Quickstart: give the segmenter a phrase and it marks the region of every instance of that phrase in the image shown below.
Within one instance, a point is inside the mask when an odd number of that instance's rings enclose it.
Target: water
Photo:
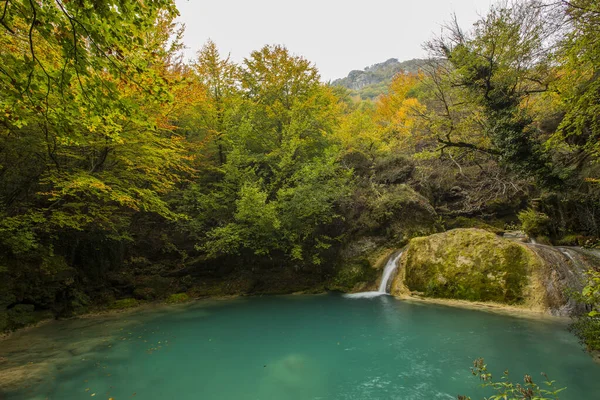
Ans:
[[[388,292],[389,281],[397,267],[398,260],[399,260],[403,253],[401,250],[400,252],[392,254],[389,258],[384,268],[382,275],[381,281],[379,286],[378,291],[373,291],[348,294],[344,297],[351,298],[371,298],[386,295]]]
[[[108,317],[58,322],[19,334],[0,345],[0,380],[19,371],[14,365],[17,361],[26,365],[24,371],[42,372],[43,380],[27,379],[31,387],[5,393],[5,399],[94,399],[193,400],[379,399],[456,399],[457,394],[468,394],[475,400],[489,394],[468,371],[473,359],[483,356],[497,378],[506,367],[516,381],[521,381],[523,374],[529,373],[540,382],[542,370],[568,389],[560,396],[561,400],[593,400],[600,391],[600,368],[581,348],[562,323],[546,320],[532,320],[472,310],[404,302],[388,296],[365,299],[348,299],[338,295],[315,295],[250,298],[221,301],[201,301],[194,304]]]
[[[392,255],[385,266],[380,285],[378,291],[383,293],[387,293],[388,282],[394,271],[396,270],[398,261],[402,255],[402,252],[400,252],[396,255]]]

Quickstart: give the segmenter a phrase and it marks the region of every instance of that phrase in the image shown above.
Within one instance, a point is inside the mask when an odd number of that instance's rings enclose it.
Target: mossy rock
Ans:
[[[110,309],[118,310],[131,308],[136,307],[141,303],[137,300],[133,298],[126,298],[124,299],[117,300],[110,305],[109,308]]]
[[[419,292],[429,297],[460,299],[472,301],[490,301],[511,304],[523,303],[531,269],[536,267],[536,258],[528,249],[521,245],[501,238],[490,232],[478,229],[456,229],[444,233],[412,239],[406,252],[404,260],[404,283],[409,290]],[[393,292],[402,293],[401,283],[395,280]]]
[[[171,294],[171,295],[167,297],[166,302],[170,304],[176,304],[183,303],[187,302],[191,300],[188,294],[186,293],[179,293],[175,294]]]
[[[381,186],[366,194],[366,201],[356,219],[354,223],[358,231],[362,232],[364,236],[380,236],[396,246],[400,246],[410,238],[434,233],[440,230],[438,217],[434,209],[427,199],[405,184]]]
[[[329,289],[345,292],[351,292],[356,291],[358,286],[376,281],[379,272],[374,268],[366,257],[355,259],[352,263],[345,264],[336,271],[336,274],[333,278]]]
[[[494,221],[487,222],[483,220],[476,218],[471,218],[459,216],[454,218],[445,219],[444,223],[448,229],[469,228],[474,228],[481,229],[500,235],[504,233],[504,223],[498,220]]]

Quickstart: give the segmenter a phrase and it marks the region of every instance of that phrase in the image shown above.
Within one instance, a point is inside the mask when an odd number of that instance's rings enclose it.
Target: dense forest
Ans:
[[[120,307],[184,292],[192,296],[352,289],[357,282],[375,279],[371,256],[384,248],[402,247],[410,238],[462,227],[479,227],[496,233],[520,227],[540,243],[597,246],[600,233],[600,4],[593,0],[499,3],[471,27],[462,27],[452,18],[440,36],[425,44],[430,56],[416,73],[397,73],[384,94],[362,102],[345,88],[323,83],[314,64],[280,45],[268,45],[249,54],[241,64],[234,63],[209,40],[190,63],[182,59],[182,27],[175,23],[177,11],[172,0],[105,0],[47,1],[5,0],[1,8],[0,117],[0,330],[16,328],[49,316],[65,317],[99,307]],[[584,293],[587,302],[599,304],[600,275],[593,275]],[[593,311],[584,330],[600,330]]]

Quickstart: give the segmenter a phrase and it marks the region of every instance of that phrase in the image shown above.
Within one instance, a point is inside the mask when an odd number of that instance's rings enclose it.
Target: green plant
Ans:
[[[562,392],[565,388],[557,388],[553,385],[555,381],[551,381],[545,373],[542,373],[545,379],[544,383],[545,387],[539,385],[535,383],[530,375],[526,374],[524,377],[524,384],[510,382],[508,369],[504,371],[501,381],[494,381],[492,374],[489,372],[483,358],[479,358],[473,361],[472,374],[479,377],[483,382],[482,386],[486,388],[491,388],[497,393],[486,399],[489,400],[547,400],[558,399],[558,393]],[[459,395],[457,400],[471,400],[471,398],[463,395]]]
[[[521,221],[523,230],[530,236],[550,236],[550,219],[548,215],[542,213],[530,208],[526,210],[521,211],[518,215],[519,220]]]
[[[140,304],[139,301],[133,298],[127,298],[123,299],[117,300],[109,306],[109,309],[113,309],[117,310],[124,309],[132,308],[137,306]]]
[[[581,303],[591,306],[591,311],[577,318],[575,322],[570,327],[571,331],[579,337],[581,341],[589,351],[596,351],[600,350],[600,271],[590,270],[586,272],[587,278],[587,282],[581,293],[576,293],[572,296]]]
[[[186,293],[179,293],[175,294],[171,294],[166,300],[167,303],[171,304],[175,304],[184,303],[190,301],[190,296]]]

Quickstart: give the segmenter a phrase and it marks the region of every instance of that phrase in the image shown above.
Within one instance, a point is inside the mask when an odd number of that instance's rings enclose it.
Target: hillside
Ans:
[[[397,73],[402,72],[416,73],[425,62],[423,59],[414,59],[401,62],[394,58],[387,59],[387,61],[367,67],[363,70],[354,70],[349,73],[347,77],[334,80],[331,85],[344,87],[350,89],[354,94],[358,95],[363,99],[372,99],[383,93],[387,93],[388,87],[392,79]]]

